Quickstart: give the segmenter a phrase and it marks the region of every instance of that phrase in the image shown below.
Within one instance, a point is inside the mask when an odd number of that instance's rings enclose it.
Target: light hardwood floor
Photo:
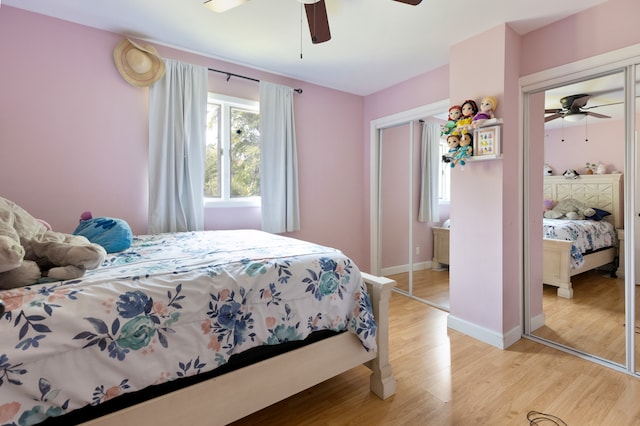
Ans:
[[[506,350],[501,350],[446,327],[447,313],[394,292],[390,302],[390,361],[397,380],[397,393],[383,402],[368,391],[368,371],[364,366],[354,369],[241,420],[233,425],[462,425],[528,425],[527,413],[532,410],[555,415],[571,426],[640,425],[640,379],[621,373],[523,338]]]
[[[413,272],[413,296],[428,301],[449,310],[449,269],[440,270],[422,269]],[[395,280],[397,284],[396,288],[409,292],[409,273],[401,273],[388,276],[388,278]]]

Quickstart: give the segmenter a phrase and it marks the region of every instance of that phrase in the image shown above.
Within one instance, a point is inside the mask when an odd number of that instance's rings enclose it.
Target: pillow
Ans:
[[[606,217],[607,216],[611,215],[611,213],[605,210],[600,209],[596,208],[592,208],[595,212],[595,214],[589,217],[586,218],[590,220],[600,221]]]
[[[81,235],[87,238],[91,242],[101,245],[108,253],[112,253],[122,251],[127,249],[131,246],[132,240],[132,232],[130,227],[127,222],[121,219],[106,217],[99,217],[95,218],[81,219],[79,225],[73,232],[74,235]]]

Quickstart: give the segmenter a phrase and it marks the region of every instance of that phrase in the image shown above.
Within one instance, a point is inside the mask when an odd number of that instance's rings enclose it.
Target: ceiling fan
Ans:
[[[577,121],[589,116],[600,118],[612,118],[609,116],[589,111],[587,110],[605,105],[600,105],[588,107],[586,105],[590,97],[588,94],[577,94],[561,98],[560,101],[562,108],[556,109],[545,109],[545,114],[552,114],[544,118],[546,122],[560,118],[570,121]]]
[[[306,14],[312,42],[313,44],[317,44],[325,42],[331,39],[330,31],[326,7],[325,0],[297,0],[304,5]],[[216,12],[223,12],[250,1],[251,0],[208,0],[204,2],[204,6]],[[392,0],[399,2],[415,6],[421,3],[422,0]]]

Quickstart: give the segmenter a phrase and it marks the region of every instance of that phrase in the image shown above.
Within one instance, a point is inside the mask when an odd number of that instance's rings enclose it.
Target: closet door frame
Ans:
[[[625,236],[624,247],[626,260],[634,260],[636,256],[635,241],[638,237],[635,224],[637,214],[635,190],[639,166],[636,161],[637,151],[635,109],[636,83],[640,66],[640,44],[589,58],[526,76],[520,78],[521,108],[522,117],[521,124],[521,142],[526,152],[529,148],[528,132],[529,114],[529,95],[574,81],[609,73],[615,70],[625,70],[625,141],[624,216]],[[558,345],[539,339],[532,335],[529,309],[531,267],[526,260],[532,237],[527,229],[523,229],[525,245],[523,288],[523,324],[524,336],[599,364],[631,374],[638,375],[635,359],[635,330],[631,324],[635,324],[635,275],[634,261],[625,261],[625,291],[626,331],[626,364],[622,366]],[[523,163],[524,177],[524,224],[530,223],[528,199],[529,178],[530,174],[540,172],[530,170],[526,155]]]
[[[381,274],[381,208],[381,160],[380,156],[382,139],[382,130],[407,124],[411,126],[410,134],[413,142],[413,125],[417,120],[436,115],[448,110],[450,101],[446,99],[437,102],[387,116],[371,121],[370,126],[370,248],[370,267],[371,273],[377,275]],[[413,273],[412,232],[410,233],[409,266],[411,277]],[[409,206],[410,210],[408,214],[411,214],[413,206]],[[410,293],[412,284],[410,280]]]

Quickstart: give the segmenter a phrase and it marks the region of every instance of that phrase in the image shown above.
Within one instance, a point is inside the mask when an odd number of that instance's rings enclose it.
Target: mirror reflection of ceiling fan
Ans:
[[[588,101],[591,96],[587,94],[577,94],[561,98],[560,101],[562,108],[554,109],[545,109],[545,114],[552,114],[544,118],[546,122],[560,118],[570,121],[578,121],[588,116],[599,118],[612,118],[609,116],[590,111],[590,109],[601,107],[606,105],[586,106]]]
[[[312,42],[314,44],[322,43],[331,39],[330,31],[326,7],[325,0],[296,0],[304,5]],[[207,8],[220,13],[241,5],[251,0],[208,0],[203,3]],[[399,2],[415,6],[421,3],[422,0],[392,0]]]

